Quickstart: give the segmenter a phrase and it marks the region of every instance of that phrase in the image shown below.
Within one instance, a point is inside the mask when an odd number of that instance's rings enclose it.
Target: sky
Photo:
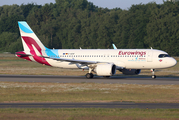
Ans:
[[[156,2],[158,4],[162,4],[163,2],[163,0],[88,0],[88,1],[93,3],[95,5],[99,7],[107,8],[112,9],[117,7],[122,9],[126,9],[130,8],[133,4],[138,4],[143,3],[141,4],[146,4],[150,2]],[[9,5],[18,4],[18,5],[30,3],[35,3],[39,5],[44,5],[46,3],[55,3],[55,0],[0,0],[0,6],[7,5]]]

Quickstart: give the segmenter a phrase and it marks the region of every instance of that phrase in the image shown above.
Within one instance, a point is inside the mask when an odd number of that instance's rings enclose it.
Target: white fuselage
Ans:
[[[102,63],[114,63],[117,67],[117,69],[125,68],[126,69],[158,69],[171,67],[175,65],[177,63],[175,59],[171,57],[165,57],[159,58],[159,55],[164,54],[168,54],[165,52],[160,50],[150,49],[115,49],[117,50],[111,49],[70,49],[72,50],[66,49],[60,49],[58,50],[51,50],[54,54],[49,55],[47,51],[46,54],[46,55],[50,57],[57,58],[72,59],[77,60],[81,60],[96,61]],[[88,69],[88,67],[84,65],[77,63],[63,61],[59,61],[51,59],[46,58],[47,62],[52,66],[54,67],[69,68],[75,68]]]

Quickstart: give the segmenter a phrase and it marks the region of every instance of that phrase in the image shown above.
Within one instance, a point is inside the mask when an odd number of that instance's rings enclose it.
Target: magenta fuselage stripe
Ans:
[[[38,52],[42,55],[42,51],[41,53],[42,49],[40,47],[33,38],[29,37],[24,37],[22,36],[23,39],[29,48],[30,49],[30,53],[32,54],[35,61],[39,63],[51,66],[46,60],[45,58],[37,56],[32,46],[33,45],[37,48]]]

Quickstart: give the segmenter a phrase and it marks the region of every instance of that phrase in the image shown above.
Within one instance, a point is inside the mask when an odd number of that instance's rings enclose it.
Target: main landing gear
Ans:
[[[89,68],[89,73],[86,74],[86,78],[89,79],[93,78],[94,76],[92,73],[92,68]]]
[[[151,69],[152,75],[152,79],[155,79],[156,78],[155,71],[154,73],[155,69]]]

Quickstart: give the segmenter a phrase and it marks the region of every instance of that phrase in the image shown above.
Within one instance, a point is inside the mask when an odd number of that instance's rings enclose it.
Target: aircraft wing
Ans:
[[[81,60],[77,60],[73,58],[73,59],[60,58],[46,57],[42,56],[45,58],[47,58],[59,61],[64,61],[73,63],[77,64],[76,63],[84,64],[86,65],[99,63],[101,62],[95,61]]]

